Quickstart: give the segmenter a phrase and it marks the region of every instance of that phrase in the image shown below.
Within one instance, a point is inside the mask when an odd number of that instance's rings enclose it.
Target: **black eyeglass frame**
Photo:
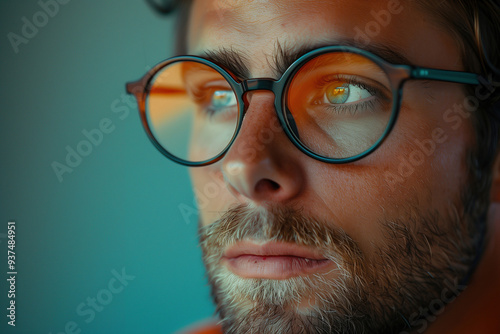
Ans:
[[[179,56],[170,58],[158,64],[145,74],[141,79],[126,84],[127,94],[133,94],[137,100],[142,123],[149,138],[159,151],[174,162],[191,167],[205,166],[215,163],[223,158],[234,142],[240,130],[245,112],[245,103],[244,96],[247,92],[259,90],[267,90],[272,91],[275,97],[274,104],[277,116],[281,126],[288,137],[297,148],[305,154],[317,160],[328,163],[339,164],[354,162],[374,152],[385,140],[393,128],[398,116],[401,104],[404,83],[408,80],[434,80],[457,83],[479,85],[478,74],[466,72],[426,68],[409,65],[401,65],[391,64],[373,53],[351,46],[334,45],[318,48],[303,55],[291,64],[278,80],[266,78],[254,78],[238,81],[225,69],[212,61],[198,56]],[[301,142],[287,119],[287,115],[292,116],[286,109],[284,100],[290,83],[296,72],[310,60],[320,55],[333,52],[350,53],[366,57],[375,63],[386,73],[391,85],[393,100],[393,106],[388,124],[383,134],[372,146],[363,152],[349,158],[330,158],[319,155],[311,150]],[[181,159],[167,151],[156,139],[149,126],[146,109],[147,99],[151,86],[152,81],[157,73],[167,66],[180,61],[198,62],[210,67],[215,70],[226,79],[235,93],[238,101],[239,117],[234,134],[227,146],[213,158],[198,162]]]

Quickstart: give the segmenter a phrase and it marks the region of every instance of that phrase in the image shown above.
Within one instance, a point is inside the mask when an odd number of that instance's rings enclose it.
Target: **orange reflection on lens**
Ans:
[[[236,99],[228,99],[235,95],[230,85],[223,75],[208,65],[193,61],[180,61],[168,65],[157,73],[151,82],[146,107],[146,114],[149,128],[160,145],[171,154],[183,160],[193,162],[200,162],[212,159],[222,152],[230,142],[237,128],[239,107]],[[226,108],[228,103],[232,103],[230,107]],[[226,96],[226,101],[221,97]]]
[[[285,104],[288,111],[294,119],[299,139],[305,146],[315,153],[328,158],[346,158],[355,156],[371,148],[382,137],[390,122],[393,101],[389,78],[382,68],[370,59],[353,53],[341,52],[335,52],[317,56],[302,66],[294,75],[286,91]]]

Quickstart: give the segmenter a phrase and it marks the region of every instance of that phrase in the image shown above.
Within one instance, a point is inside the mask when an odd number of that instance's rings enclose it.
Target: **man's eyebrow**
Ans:
[[[388,46],[383,44],[371,42],[370,44],[361,46],[353,40],[337,40],[335,41],[327,41],[315,44],[289,47],[278,42],[276,42],[274,50],[268,59],[268,63],[273,72],[276,77],[280,77],[289,67],[292,63],[305,54],[309,52],[322,47],[335,45],[356,47],[374,54],[392,64],[396,64],[413,65],[400,49],[394,46]],[[217,50],[205,51],[204,56],[226,69],[239,78],[244,80],[250,78],[249,60],[243,53],[231,48],[222,48]]]
[[[367,45],[361,45],[353,40],[347,39],[342,40],[328,41],[311,45],[304,45],[298,48],[294,47],[291,48],[284,46],[278,42],[276,44],[275,50],[272,61],[269,62],[276,74],[281,76],[288,68],[292,63],[305,54],[319,48],[329,46],[337,46],[356,47],[378,56],[389,63],[397,65],[413,65],[399,48],[392,46],[390,47],[386,45],[372,42]]]
[[[206,51],[204,53],[204,57],[223,67],[225,69],[229,71],[233,74],[238,78],[243,79],[248,79],[250,76],[250,71],[248,66],[249,60],[242,53],[235,50],[231,48],[219,48],[221,49]]]

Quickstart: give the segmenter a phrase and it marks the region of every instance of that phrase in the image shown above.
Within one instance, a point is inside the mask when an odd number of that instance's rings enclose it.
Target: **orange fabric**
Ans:
[[[191,329],[184,331],[183,331],[179,334],[223,334],[221,326],[219,325],[215,322],[211,322],[201,325],[197,326]]]
[[[221,334],[223,333],[221,327],[216,325],[214,326],[209,326],[186,334]]]

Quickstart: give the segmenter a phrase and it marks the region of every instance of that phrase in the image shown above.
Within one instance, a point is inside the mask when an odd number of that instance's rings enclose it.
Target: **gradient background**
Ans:
[[[7,37],[9,31],[21,35],[24,16],[30,21],[41,8],[37,1],[0,0],[0,78],[1,82],[0,147],[0,277],[1,333],[64,333],[68,321],[75,321],[82,333],[171,333],[197,320],[212,316],[213,311],[196,237],[196,214],[184,219],[178,207],[182,204],[194,208],[187,169],[169,162],[150,143],[141,125],[136,106],[123,99],[125,82],[140,78],[150,67],[173,54],[174,17],[159,17],[142,0],[68,1],[27,44],[21,44],[16,55]],[[82,131],[96,129],[103,118],[109,118],[115,127],[72,172],[63,175],[63,182],[59,181],[51,165],[55,161],[65,164],[67,144],[74,149],[84,137]],[[113,270],[120,271],[136,277],[87,323],[88,317],[76,314],[77,306],[107,288]],[[10,219],[16,221],[16,328],[7,325],[7,223]]]

